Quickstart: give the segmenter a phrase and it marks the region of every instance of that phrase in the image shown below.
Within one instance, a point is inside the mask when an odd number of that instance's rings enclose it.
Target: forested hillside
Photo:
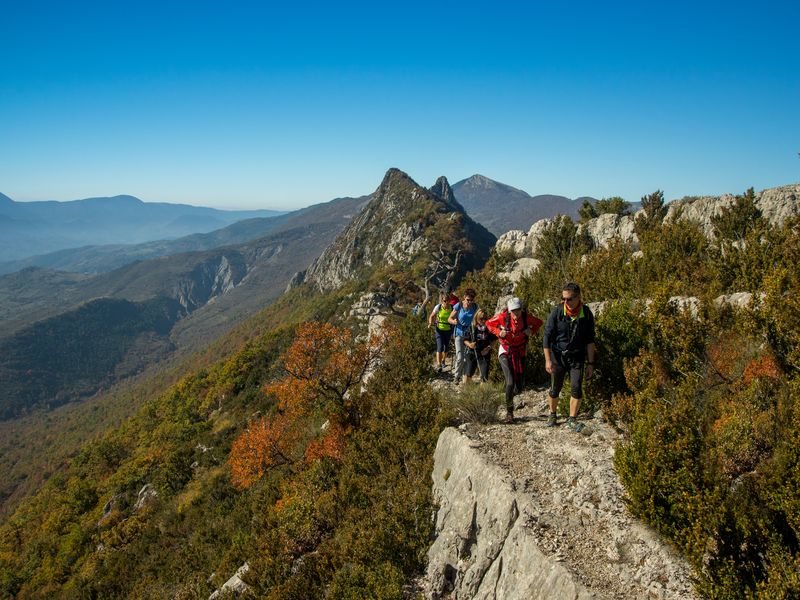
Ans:
[[[422,322],[407,310],[420,298],[413,284],[425,276],[425,261],[409,260],[407,271],[358,264],[359,276],[323,293],[306,284],[291,291],[257,318],[273,328],[255,334],[229,358],[195,372],[158,397],[148,398],[136,416],[88,445],[33,498],[23,503],[0,527],[0,589],[6,597],[35,598],[116,597],[145,598],[205,598],[247,562],[244,579],[258,598],[405,598],[423,567],[431,529],[430,458],[442,426],[456,421],[453,398],[445,398],[430,388],[432,341]],[[644,200],[636,224],[640,250],[621,242],[595,248],[568,218],[553,221],[536,253],[541,266],[518,281],[516,289],[534,313],[544,316],[567,278],[581,282],[586,301],[607,301],[597,320],[597,372],[587,390],[586,411],[600,408],[626,435],[615,462],[627,489],[630,509],[675,543],[696,568],[698,591],[710,598],[792,598],[800,594],[800,493],[800,345],[800,275],[800,219],[769,225],[749,192],[715,216],[712,238],[690,222],[663,222],[664,206],[658,194]],[[393,307],[373,338],[349,311],[358,297],[385,284],[389,271],[398,290]],[[500,274],[510,257],[496,252],[484,268],[469,273],[461,285],[477,287],[479,303],[492,307],[509,285]],[[732,292],[750,292],[750,304],[740,308],[716,299]],[[531,372],[541,374],[541,355],[532,341]],[[442,215],[438,213],[414,217],[434,224]]]

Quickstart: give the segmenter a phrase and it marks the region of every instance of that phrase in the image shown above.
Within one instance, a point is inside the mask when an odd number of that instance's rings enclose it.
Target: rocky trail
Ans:
[[[467,424],[443,432],[437,447],[433,477],[434,492],[439,508],[436,518],[436,538],[430,550],[425,592],[431,598],[561,598],[655,599],[698,598],[692,588],[690,568],[666,542],[629,513],[624,501],[624,492],[613,467],[614,447],[621,435],[599,418],[585,419],[586,427],[580,434],[565,428],[563,417],[556,428],[545,427],[548,414],[546,390],[528,391],[519,396],[514,424]],[[440,379],[432,385],[457,394],[457,387]]]

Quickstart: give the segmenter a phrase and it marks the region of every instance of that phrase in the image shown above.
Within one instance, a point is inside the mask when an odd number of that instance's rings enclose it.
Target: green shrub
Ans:
[[[396,568],[393,564],[386,562],[371,568],[358,564],[348,564],[335,572],[326,597],[332,600],[362,600],[366,598],[377,600],[403,600],[406,596],[403,591],[404,579],[403,573]]]
[[[608,406],[614,394],[630,393],[625,377],[624,364],[638,355],[646,342],[644,325],[641,315],[640,307],[630,301],[625,302],[610,302],[596,318],[596,347],[595,366],[592,378],[586,382],[584,391],[587,397],[586,411],[596,406],[601,407]]]
[[[474,422],[486,424],[497,421],[497,412],[504,395],[502,386],[490,383],[482,384],[473,384],[467,383],[460,386],[458,392],[445,393],[443,400],[444,405],[452,412],[459,423]]]

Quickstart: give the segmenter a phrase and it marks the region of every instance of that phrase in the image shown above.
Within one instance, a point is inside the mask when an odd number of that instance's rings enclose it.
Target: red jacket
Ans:
[[[526,346],[528,341],[528,336],[523,331],[529,326],[534,334],[539,330],[544,322],[526,311],[521,314],[519,319],[515,321],[506,308],[502,312],[487,320],[486,324],[489,330],[499,338],[501,346],[508,352],[524,352]],[[500,336],[502,329],[507,329],[507,334],[504,339]],[[525,323],[523,323],[523,314],[525,317]]]

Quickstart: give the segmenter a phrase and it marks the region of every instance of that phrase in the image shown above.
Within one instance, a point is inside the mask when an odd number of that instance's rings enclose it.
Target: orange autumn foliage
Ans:
[[[298,326],[296,339],[288,349],[284,358],[285,377],[266,386],[264,391],[277,397],[279,410],[297,409],[304,413],[321,408],[332,422],[346,428],[359,424],[362,408],[359,404],[359,385],[367,372],[375,363],[379,356],[378,340],[356,341],[352,331],[326,323],[305,323]]]
[[[781,378],[781,371],[775,359],[770,354],[765,354],[758,358],[751,360],[746,367],[743,376],[744,384],[749,385],[754,379],[761,378],[766,378],[776,380]]]
[[[294,462],[294,453],[302,435],[298,427],[299,422],[291,413],[278,414],[269,421],[263,418],[249,425],[245,432],[234,441],[230,454],[231,476],[233,485],[240,489],[248,487],[254,483],[273,467]]]
[[[304,323],[297,328],[295,339],[284,355],[285,377],[265,385],[264,392],[277,398],[276,414],[270,418],[251,423],[246,430],[233,444],[229,458],[233,484],[240,489],[248,487],[257,481],[271,468],[294,463],[302,457],[308,463],[323,457],[340,458],[343,452],[347,433],[360,422],[365,410],[360,388],[364,376],[379,358],[379,340],[359,341],[350,330],[325,323]],[[329,420],[330,427],[324,436],[303,448],[313,433],[313,417]]]
[[[347,435],[347,432],[338,426],[332,426],[322,438],[312,441],[306,450],[304,457],[304,461],[308,464],[323,458],[330,458],[334,460],[340,460],[344,453]]]

